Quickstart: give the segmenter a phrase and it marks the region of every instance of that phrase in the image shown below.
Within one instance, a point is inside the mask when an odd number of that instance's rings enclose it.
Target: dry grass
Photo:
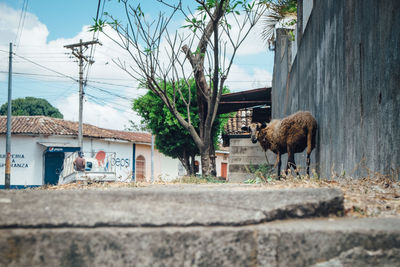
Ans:
[[[344,201],[345,215],[353,217],[400,217],[400,182],[380,175],[363,179],[337,178],[334,180],[323,180],[305,177],[289,176],[280,180],[270,179],[268,182],[258,185],[270,189],[305,188],[340,188],[344,194]],[[138,183],[115,182],[101,183],[88,183],[80,182],[71,184],[52,186],[44,186],[34,190],[55,190],[84,189],[93,188],[106,190],[112,188],[130,188],[145,187],[151,184],[146,182]],[[155,182],[155,184],[205,184],[208,180],[195,177],[186,177],[170,182]]]
[[[341,189],[344,195],[344,201],[345,215],[353,217],[400,217],[400,182],[384,177],[372,177],[360,179],[344,178],[338,178],[334,180],[324,180],[305,178],[298,178],[293,176],[289,176],[279,181],[276,179],[262,185],[268,188],[319,188],[324,187]]]

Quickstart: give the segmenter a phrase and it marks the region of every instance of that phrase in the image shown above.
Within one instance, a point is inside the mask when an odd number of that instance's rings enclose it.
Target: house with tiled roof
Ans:
[[[37,186],[45,184],[56,184],[58,180],[58,174],[62,171],[64,158],[78,150],[78,122],[42,116],[13,116],[12,121],[11,144],[11,187]],[[83,124],[83,151],[86,157],[95,158],[106,153],[116,153],[111,163],[115,169],[118,180],[126,181],[131,179],[142,180],[150,180],[151,172],[151,134],[134,132],[121,131],[101,128],[88,124]],[[163,155],[155,148],[153,157],[154,163],[154,178],[164,177],[176,178],[179,173],[179,161]],[[7,116],[0,116],[0,146],[3,151],[0,150],[0,187],[4,187],[6,128]]]

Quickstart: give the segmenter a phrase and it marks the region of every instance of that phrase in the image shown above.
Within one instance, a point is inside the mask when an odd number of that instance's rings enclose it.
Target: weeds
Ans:
[[[193,184],[197,184],[216,183],[226,183],[226,180],[223,178],[216,177],[210,176],[182,176],[184,177],[180,177],[172,181],[172,183],[176,183]]]
[[[266,164],[254,165],[250,164],[250,166],[246,167],[247,172],[253,174],[254,174],[255,178],[244,181],[244,183],[248,184],[252,184],[269,183],[273,180],[275,179],[272,173],[273,173],[273,169],[271,165]]]

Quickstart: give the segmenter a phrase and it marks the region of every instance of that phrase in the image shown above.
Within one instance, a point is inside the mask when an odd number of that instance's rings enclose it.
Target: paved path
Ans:
[[[326,216],[343,213],[343,194],[337,189],[304,189],[270,190],[254,185],[155,185],[141,188],[70,190],[54,191],[48,190],[0,191],[0,266],[199,266],[306,266],[315,264],[319,266],[337,266],[348,263],[357,265],[371,262],[396,266],[400,261],[400,219],[352,219],[336,217],[322,218]]]
[[[179,226],[212,225],[244,225],[255,224],[290,217],[298,217],[325,216],[330,213],[335,214],[342,211],[343,203],[343,196],[340,190],[332,189],[267,190],[257,186],[244,185],[240,186],[220,185],[156,185],[138,188],[98,190],[94,189],[84,190],[41,190],[0,192],[0,200],[1,210],[0,227],[60,227],[135,226]]]

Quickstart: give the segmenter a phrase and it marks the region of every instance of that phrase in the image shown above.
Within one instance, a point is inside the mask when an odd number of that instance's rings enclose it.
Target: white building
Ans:
[[[12,118],[11,159],[11,184],[13,188],[29,186],[39,186],[45,184],[56,184],[58,180],[58,175],[61,170],[64,158],[69,153],[79,150],[77,138],[78,123],[59,119],[41,116],[18,116]],[[83,151],[86,157],[94,157],[102,153],[115,153],[115,159],[112,163],[116,168],[117,179],[124,181],[133,179],[142,180],[150,180],[151,174],[151,135],[147,133],[139,133],[111,130],[84,124],[83,129]],[[172,179],[178,177],[178,170],[179,160],[168,157],[162,154],[155,149],[154,154],[154,178]],[[0,187],[4,187],[6,132],[6,116],[0,116],[0,169]]]
[[[58,180],[58,175],[62,169],[63,160],[68,154],[79,150],[77,137],[78,131],[78,123],[70,121],[42,116],[13,116],[12,121],[11,150],[11,188],[20,188],[50,184],[56,184]],[[120,131],[101,128],[87,124],[83,124],[83,151],[86,157],[97,158],[100,154],[115,153],[115,158],[112,162],[116,170],[117,180],[128,181],[135,179],[138,181],[151,180],[151,134]],[[153,157],[154,163],[154,179],[172,180],[179,177],[180,161],[164,155],[155,148]],[[0,116],[0,188],[4,188],[5,167],[6,127],[6,116]],[[223,152],[217,154],[217,176],[227,175],[226,171],[222,173],[227,168],[228,156]]]

